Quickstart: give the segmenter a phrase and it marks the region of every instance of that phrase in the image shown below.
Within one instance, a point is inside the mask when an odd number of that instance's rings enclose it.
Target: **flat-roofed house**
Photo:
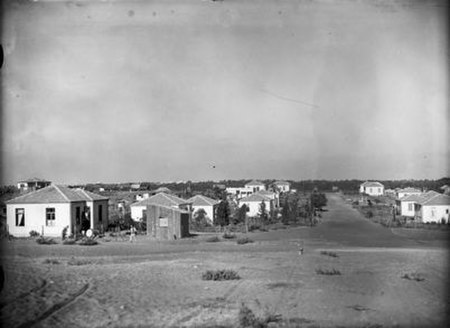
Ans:
[[[398,198],[400,199],[407,196],[414,195],[421,195],[422,193],[422,191],[421,190],[409,187],[401,189],[400,189],[396,191],[397,195]]]
[[[181,209],[190,210],[191,203],[187,200],[178,197],[171,194],[161,193],[156,194],[150,197],[134,203],[130,205],[131,212],[131,216],[133,220],[138,221],[142,219],[146,210],[148,205],[159,205],[167,207],[172,207]]]
[[[290,183],[286,181],[284,181],[278,180],[280,181],[275,181],[273,184],[276,188],[277,189],[281,192],[289,192],[290,190]]]
[[[245,197],[249,196],[254,193],[253,188],[247,187],[227,187],[226,190],[227,194],[231,195],[236,199],[238,200]]]
[[[254,191],[252,192],[257,192],[262,190],[266,190],[265,184],[262,183],[262,182],[255,180],[249,181],[251,182],[246,183],[244,187],[248,188],[252,190]]]
[[[206,219],[212,224],[214,223],[215,217],[216,209],[219,203],[219,201],[210,198],[202,195],[197,195],[192,197],[187,201],[191,202],[192,211],[194,216],[197,211],[201,209],[205,211],[206,215]]]
[[[360,185],[360,193],[365,194],[372,196],[380,196],[384,194],[384,185],[379,182],[373,181],[366,181]]]
[[[432,191],[425,193],[417,203],[415,203],[415,221],[425,223],[429,222],[444,223],[449,223],[450,201],[450,196],[442,194]]]
[[[69,227],[67,231],[68,235],[81,232],[81,230],[94,229],[102,230],[107,228],[108,222],[108,198],[82,189],[74,189],[59,185],[51,185],[15,198],[6,202],[7,210],[7,224],[9,233],[15,236],[20,237],[29,236],[30,231],[35,231],[46,236],[59,237],[65,227]]]
[[[255,193],[239,200],[239,207],[241,207],[245,204],[247,206],[248,210],[247,214],[251,217],[260,215],[260,208],[263,201],[265,204],[267,213],[269,213],[271,209],[273,209],[274,205],[273,204],[273,200],[266,196],[258,193]]]
[[[31,191],[36,190],[47,187],[51,184],[51,181],[46,180],[37,178],[31,178],[26,180],[22,180],[17,183],[17,186],[20,191]]]

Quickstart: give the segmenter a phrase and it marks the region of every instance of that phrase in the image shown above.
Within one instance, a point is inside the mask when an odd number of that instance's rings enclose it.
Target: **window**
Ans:
[[[98,221],[101,222],[102,222],[102,205],[99,205],[98,208]]]
[[[412,211],[413,209],[413,203],[408,203],[408,211]]]
[[[25,212],[24,208],[16,208],[15,213],[16,211],[16,226],[25,226]]]
[[[55,224],[55,208],[46,208],[46,225],[49,226],[54,226]]]

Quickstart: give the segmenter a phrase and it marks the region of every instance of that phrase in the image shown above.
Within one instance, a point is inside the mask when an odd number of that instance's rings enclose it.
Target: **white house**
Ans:
[[[257,192],[262,190],[266,190],[266,189],[265,185],[261,182],[256,180],[249,181],[251,182],[246,183],[244,187],[248,188],[252,190],[254,191],[252,192]]]
[[[108,198],[80,189],[73,189],[59,185],[51,185],[26,194],[13,199],[6,202],[7,210],[7,226],[10,234],[20,237],[29,236],[30,231],[36,231],[41,234],[46,236],[59,237],[65,227],[69,227],[67,231],[68,235],[89,229],[106,229],[108,224]]]
[[[290,183],[286,181],[276,181],[272,184],[281,192],[289,192],[290,190]]]
[[[400,199],[407,196],[414,195],[421,195],[422,193],[422,191],[414,188],[408,187],[406,188],[397,190],[396,193],[398,198]]]
[[[415,204],[421,201],[423,198],[422,196],[415,194],[410,195],[396,200],[396,204],[397,208],[399,214],[406,217],[415,217]]]
[[[251,195],[252,193],[253,195],[253,188],[247,187],[227,187],[226,190],[227,194],[232,195],[237,199],[239,200],[240,199]]]
[[[209,220],[211,224],[213,224],[215,219],[215,214],[217,206],[219,203],[219,201],[210,198],[202,195],[197,195],[187,200],[192,203],[191,204],[192,211],[194,216],[197,211],[201,209],[205,210],[207,220]]]
[[[367,181],[360,185],[360,193],[365,194],[372,196],[379,196],[384,194],[384,186],[379,182],[371,181]]]
[[[20,191],[30,191],[40,189],[48,186],[52,183],[49,181],[37,178],[31,178],[26,180],[22,180],[17,183],[17,186]]]
[[[420,201],[415,204],[415,219],[419,222],[435,222],[439,223],[443,222],[448,223],[449,221],[450,203],[450,196],[441,194],[436,192],[427,192],[424,196]]]
[[[260,214],[260,210],[261,204],[263,201],[265,204],[267,213],[269,213],[272,208],[273,210],[273,200],[268,197],[258,193],[256,193],[251,195],[240,200],[239,201],[239,207],[241,207],[245,204],[248,208],[248,216],[253,217],[253,216],[257,216]]]
[[[148,205],[157,205],[182,209],[190,209],[190,203],[188,200],[182,199],[173,195],[164,193],[159,193],[155,195],[137,202],[130,205],[131,212],[131,216],[133,220],[138,221],[144,217],[144,211],[146,211]]]
[[[262,190],[256,193],[267,197],[272,200],[272,203],[274,207],[278,207],[280,206],[279,201],[279,194],[277,193],[265,190]]]

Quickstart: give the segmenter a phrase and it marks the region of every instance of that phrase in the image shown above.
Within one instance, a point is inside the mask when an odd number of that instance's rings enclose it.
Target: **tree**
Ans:
[[[235,210],[234,220],[233,224],[244,223],[245,223],[246,217],[248,210],[248,206],[247,208],[246,204],[243,204],[236,212]]]
[[[268,223],[268,219],[269,217],[267,212],[266,205],[265,201],[262,201],[260,205],[259,213],[259,217],[261,221],[263,224],[267,224]]]
[[[200,208],[193,215],[191,223],[193,228],[198,231],[209,225],[209,223],[207,219],[207,214],[205,210],[201,208]]]
[[[228,201],[225,199],[220,202],[217,209],[216,221],[215,224],[220,226],[223,227],[229,224],[229,220],[230,212]]]
[[[321,210],[322,208],[326,206],[327,202],[327,200],[325,194],[321,193],[320,193],[316,190],[315,190],[311,193],[310,198],[311,206],[314,208]]]
[[[289,224],[290,214],[290,209],[289,204],[287,196],[284,200],[282,208],[282,223],[285,224]]]

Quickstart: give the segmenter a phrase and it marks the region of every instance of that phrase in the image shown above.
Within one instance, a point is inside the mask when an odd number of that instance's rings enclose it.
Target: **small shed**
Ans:
[[[148,205],[146,210],[147,222],[147,234],[159,240],[171,240],[189,237],[189,224],[191,215],[190,211],[184,210],[178,208],[159,205]]]

